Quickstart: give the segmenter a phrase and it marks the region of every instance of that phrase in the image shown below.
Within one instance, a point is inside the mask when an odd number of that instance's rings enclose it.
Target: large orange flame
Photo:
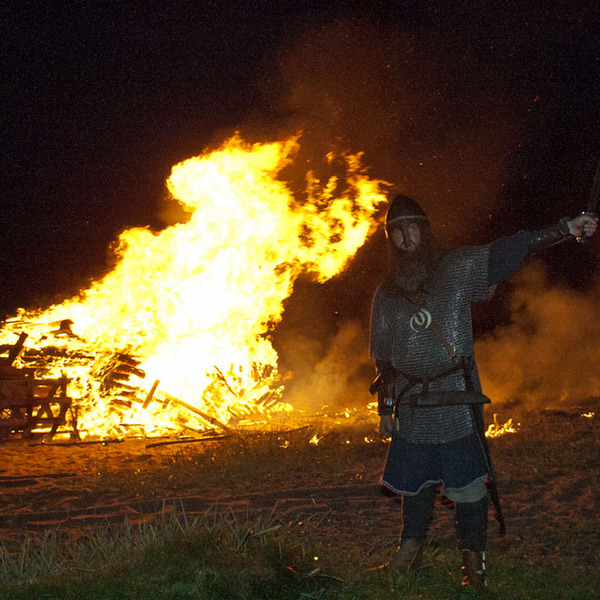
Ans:
[[[71,392],[79,406],[78,425],[82,433],[105,435],[127,423],[141,424],[146,434],[162,428],[180,431],[195,414],[153,402],[143,409],[140,401],[155,380],[160,382],[154,396],[158,401],[176,397],[225,423],[263,407],[270,407],[281,392],[277,378],[277,356],[268,335],[282,317],[284,300],[291,294],[295,279],[305,271],[324,281],[340,272],[374,229],[372,214],[385,199],[379,181],[368,179],[357,155],[327,156],[329,163],[338,170],[343,166],[344,178],[332,175],[323,184],[309,171],[305,191],[296,195],[277,175],[293,161],[299,150],[298,137],[272,143],[248,144],[235,135],[217,150],[176,164],[166,184],[172,196],[190,216],[188,220],[155,233],[148,228],[128,229],[119,236],[116,265],[109,274],[76,297],[41,311],[20,310],[0,331],[3,342],[14,341],[14,333],[28,332],[27,348],[52,349],[53,361],[45,360],[44,375],[57,375],[63,370],[72,379]],[[139,360],[133,376],[134,401],[117,411],[103,375],[108,372],[119,353]],[[73,321],[73,335],[56,325],[67,320]]]

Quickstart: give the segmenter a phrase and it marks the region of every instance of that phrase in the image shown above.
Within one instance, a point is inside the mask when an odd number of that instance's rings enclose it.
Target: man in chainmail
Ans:
[[[551,245],[579,236],[592,236],[596,229],[598,217],[582,214],[572,219],[563,219],[553,227],[535,232],[523,231],[488,245],[444,251],[432,237],[427,215],[417,202],[401,194],[393,199],[386,217],[386,231],[391,253],[392,269],[374,296],[371,327],[371,356],[375,360],[378,374],[371,391],[379,395],[380,432],[392,436],[382,481],[383,485],[403,497],[403,525],[400,548],[393,556],[387,568],[405,572],[419,568],[428,525],[432,515],[436,487],[440,485],[442,494],[455,503],[457,528],[463,553],[463,583],[478,588],[486,587],[485,563],[488,505],[488,489],[496,491],[483,425],[483,404],[490,401],[482,394],[477,368],[473,358],[471,303],[489,299],[498,283],[507,279],[519,269],[525,257]],[[497,494],[490,493],[494,501],[503,527]]]

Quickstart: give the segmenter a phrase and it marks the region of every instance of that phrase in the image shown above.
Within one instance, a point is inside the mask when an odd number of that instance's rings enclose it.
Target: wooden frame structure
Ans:
[[[0,347],[0,353],[8,353],[8,357],[0,357],[0,442],[8,440],[12,437],[31,438],[36,430],[40,430],[47,440],[51,440],[58,428],[66,423],[66,415],[71,405],[71,400],[68,395],[68,378],[64,375],[58,378],[46,379],[35,378],[34,369],[13,367],[13,363],[21,351],[27,334],[22,333],[15,345]]]

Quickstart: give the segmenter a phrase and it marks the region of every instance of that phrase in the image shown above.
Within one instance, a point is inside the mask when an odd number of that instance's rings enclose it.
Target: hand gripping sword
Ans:
[[[582,212],[582,214],[592,216],[597,216],[598,204],[600,197],[600,161],[599,161],[595,175],[592,187],[586,210]],[[582,235],[576,238],[580,245],[586,243],[586,236],[583,232]]]

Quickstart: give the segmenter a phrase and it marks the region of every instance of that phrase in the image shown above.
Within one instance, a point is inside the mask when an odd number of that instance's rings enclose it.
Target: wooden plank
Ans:
[[[23,438],[30,438],[33,434],[33,430],[39,428],[50,428],[50,431],[45,433],[46,438],[52,439],[58,428],[66,423],[66,413],[73,401],[66,395],[68,379],[65,377],[49,379],[36,379],[24,373],[20,379],[0,380],[0,390],[3,394],[0,400],[0,409],[10,412],[10,416],[0,420],[0,438],[6,440],[13,433],[20,433]]]
[[[0,362],[0,380],[22,379],[25,375],[29,375],[33,376],[34,370],[33,368],[18,368],[10,366],[5,363],[3,364]],[[7,359],[0,359],[0,361],[5,361]]]
[[[8,356],[8,364],[11,365],[18,356],[22,350],[25,340],[29,335],[26,333],[22,332],[19,337],[17,341],[14,345],[9,351]]]
[[[146,409],[152,400],[153,397],[160,382],[160,380],[155,380],[150,390],[147,395],[145,400],[142,406],[142,408]]]
[[[238,438],[242,438],[242,435],[234,429],[226,425],[217,419],[205,413],[194,406],[187,403],[165,392],[162,392],[165,397],[171,402],[180,406],[196,414],[209,423],[233,435]]]

